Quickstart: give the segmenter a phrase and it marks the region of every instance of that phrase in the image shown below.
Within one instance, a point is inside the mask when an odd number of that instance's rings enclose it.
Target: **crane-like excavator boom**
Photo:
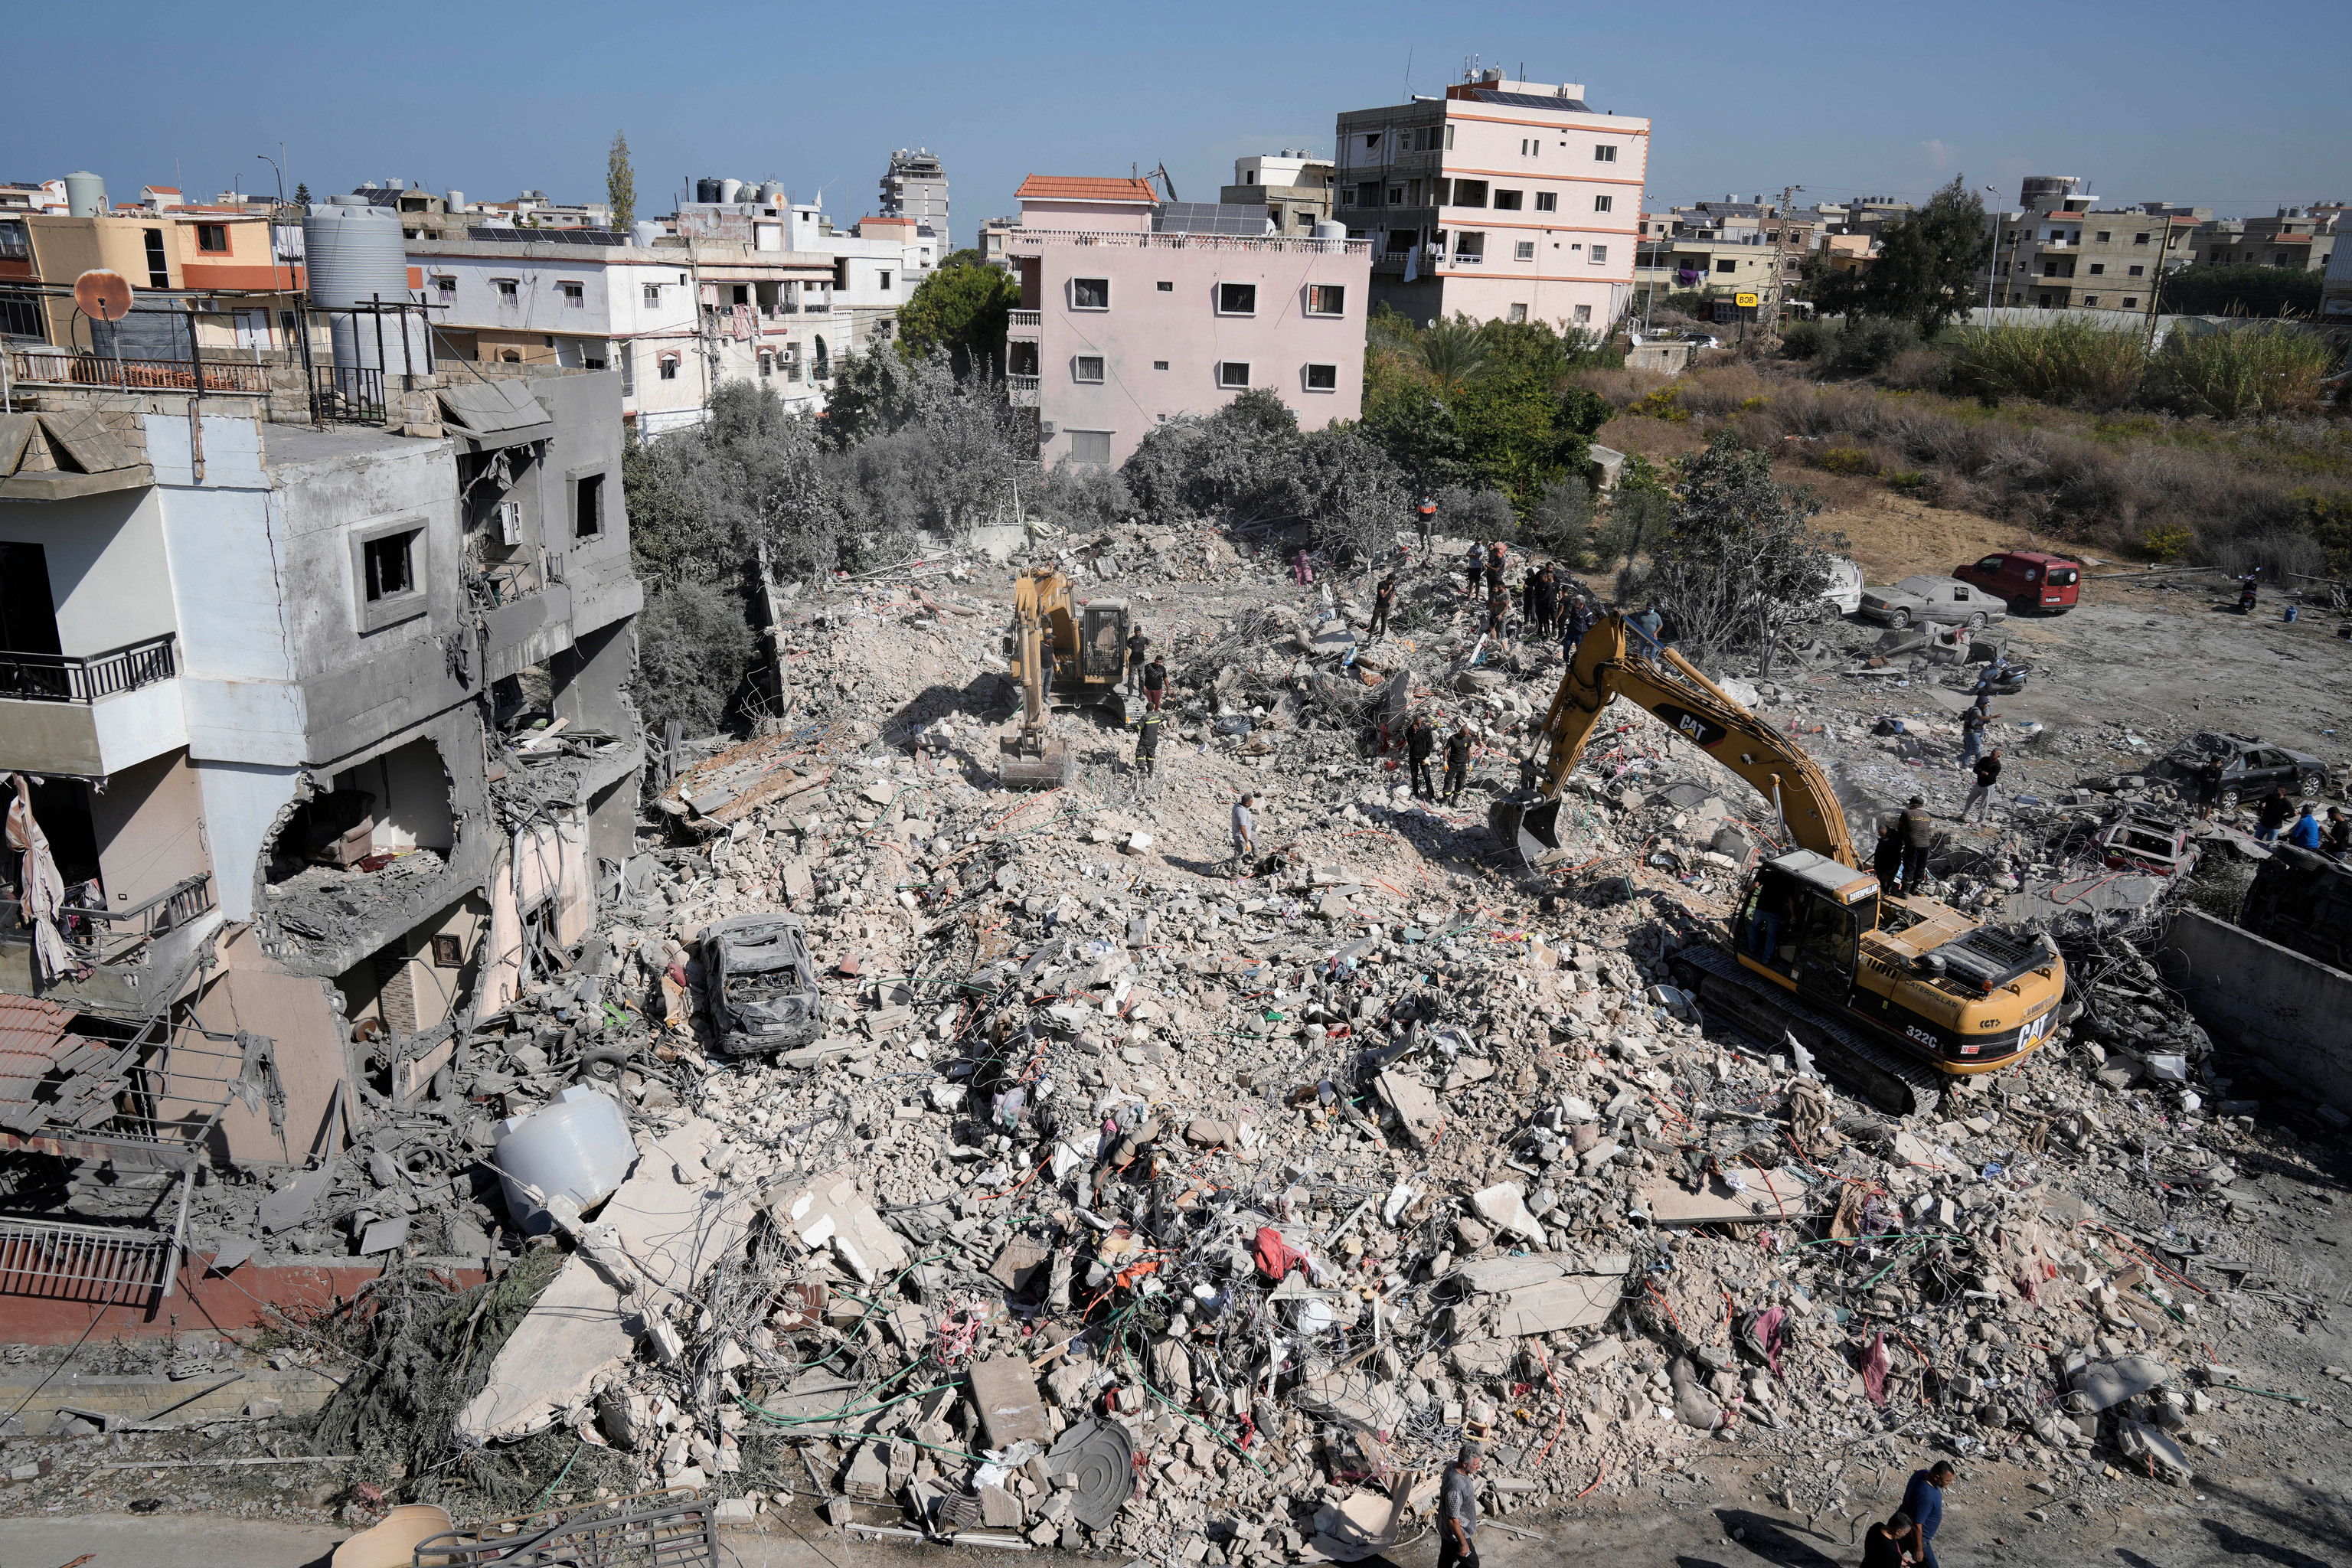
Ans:
[[[1649,711],[1773,802],[1796,845],[1851,868],[1858,864],[1846,823],[1826,776],[1801,748],[1782,738],[1708,679],[1673,647],[1652,648],[1645,635],[1617,615],[1599,622],[1579,644],[1541,725],[1535,805],[1499,805],[1493,826],[1508,843],[1523,830],[1546,847],[1558,847],[1552,830],[1559,795],[1611,699],[1621,696]]]

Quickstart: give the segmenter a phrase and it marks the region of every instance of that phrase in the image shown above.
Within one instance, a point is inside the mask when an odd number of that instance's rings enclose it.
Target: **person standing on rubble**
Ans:
[[[1310,585],[1313,582],[1313,571],[1308,551],[1303,546],[1296,552],[1291,563],[1291,568],[1295,584],[1300,586]]]
[[[1134,760],[1137,787],[1140,788],[1144,781],[1156,778],[1156,755],[1160,731],[1166,717],[1155,708],[1142,715],[1139,722],[1138,739]]]
[[[1123,673],[1123,681],[1139,689],[1139,678],[1146,660],[1148,639],[1139,627],[1132,631],[1125,645],[1126,668]]]
[[[1972,811],[1981,805],[1985,822],[1990,823],[1994,793],[2002,768],[2000,750],[1996,748],[1973,763],[1975,784],[1965,800],[1958,819],[1965,824]]]
[[[1932,1544],[1943,1517],[1943,1492],[1956,1478],[1956,1468],[1949,1460],[1939,1460],[1927,1469],[1913,1473],[1908,1482],[1900,1511],[1913,1521],[1908,1550],[1912,1559],[1925,1568],[1940,1568]]]
[[[1434,739],[1432,728],[1423,717],[1417,714],[1410,721],[1406,739],[1412,782],[1412,792],[1414,797],[1434,801],[1437,794],[1430,778],[1429,761],[1434,750]]]
[[[1433,523],[1437,513],[1437,504],[1433,499],[1424,495],[1417,503],[1416,515],[1422,548],[1426,554],[1432,550]]]
[[[1916,895],[1919,892],[1927,875],[1928,853],[1933,838],[1933,819],[1922,796],[1913,795],[1900,817],[1905,848],[1901,879],[1904,891]]]
[[[2324,851],[2340,859],[2352,856],[2352,817],[2347,817],[2341,808],[2331,806]]]
[[[1231,831],[1234,853],[1234,876],[1237,881],[1246,870],[1255,849],[1255,822],[1251,808],[1255,804],[1255,793],[1244,795],[1231,810]]]
[[[1993,717],[1981,701],[1964,713],[1960,721],[1961,744],[1959,762],[1963,767],[1972,767],[1981,755],[1986,729]]]
[[[1368,635],[1372,640],[1386,636],[1389,619],[1397,589],[1397,576],[1393,572],[1381,578],[1376,587],[1374,606]]]
[[[1482,1461],[1482,1451],[1476,1443],[1464,1443],[1444,1475],[1441,1489],[1439,1527],[1441,1541],[1438,1568],[1478,1568],[1479,1559],[1474,1541],[1479,1518],[1475,1478]]]
[[[1486,633],[1498,641],[1503,640],[1509,612],[1509,597],[1497,582],[1490,590],[1486,605],[1487,613]]]
[[[2257,828],[2254,837],[2258,842],[2271,843],[2275,841],[2293,816],[2294,808],[2283,785],[2273,787],[2270,795],[2262,801],[2259,810]]]
[[[1626,624],[1641,637],[1645,653],[1653,659],[1661,658],[1663,649],[1661,635],[1664,622],[1662,616],[1654,604],[1629,618]]]
[[[1465,576],[1465,597],[1475,599],[1484,573],[1484,552],[1475,542],[1470,544],[1464,559],[1464,569]]]
[[[1467,784],[1472,742],[1465,720],[1459,720],[1454,731],[1448,736],[1445,748],[1445,787],[1443,798],[1445,804],[1453,805]]]
[[[1160,709],[1167,684],[1167,671],[1160,656],[1154,655],[1143,669],[1141,679],[1142,689],[1150,710],[1156,712]]]
[[[1885,892],[1898,892],[1904,857],[1903,822],[1900,814],[1887,814],[1879,822],[1879,836],[1874,853],[1873,869]]]

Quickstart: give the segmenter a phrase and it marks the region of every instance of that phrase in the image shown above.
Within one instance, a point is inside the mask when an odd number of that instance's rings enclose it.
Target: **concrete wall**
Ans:
[[[2168,981],[2180,989],[2200,1023],[2218,1040],[2262,1060],[2284,1080],[2305,1088],[2320,1100],[2352,1111],[2352,976],[2200,911],[2178,911],[2159,950],[2158,963]]]
[[[184,751],[178,751],[111,774],[105,793],[89,795],[89,815],[99,847],[101,879],[110,908],[121,909],[140,904],[187,877],[211,869],[201,795],[196,776]]]
[[[1161,417],[1214,412],[1235,395],[1218,384],[1218,365],[1230,360],[1250,364],[1250,387],[1275,390],[1307,431],[1360,416],[1364,335],[1370,307],[1370,256],[1332,243],[1285,240],[1171,243],[1172,237],[1153,237],[1149,244],[1076,245],[1046,237],[1031,241],[1040,260],[1040,412],[1057,430],[1040,445],[1047,467],[1070,454],[1072,431],[1108,431],[1111,464],[1120,464]],[[1108,310],[1073,310],[1070,281],[1076,278],[1108,278]],[[1254,316],[1221,314],[1217,309],[1222,283],[1251,283],[1257,289]],[[1345,291],[1339,316],[1306,315],[1308,285],[1339,285]],[[1305,382],[1309,363],[1336,366],[1337,390],[1309,392]],[[1101,356],[1105,377],[1099,384],[1076,380],[1079,356]]]
[[[0,540],[39,544],[44,551],[62,654],[81,657],[96,655],[178,629],[163,543],[163,507],[156,489],[142,488],[50,501],[0,504]],[[185,419],[180,421],[184,447]]]

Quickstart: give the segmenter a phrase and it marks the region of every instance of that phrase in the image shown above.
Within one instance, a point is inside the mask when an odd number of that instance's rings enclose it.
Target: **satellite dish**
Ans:
[[[132,287],[121,274],[108,269],[93,269],[80,274],[74,286],[74,297],[80,310],[89,317],[110,322],[117,322],[129,313],[132,300]]]

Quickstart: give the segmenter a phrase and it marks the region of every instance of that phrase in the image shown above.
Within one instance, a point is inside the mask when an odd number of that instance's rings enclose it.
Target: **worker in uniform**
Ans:
[[[1928,853],[1933,838],[1933,819],[1922,796],[1915,795],[1909,799],[1901,816],[1904,847],[1904,860],[1901,879],[1905,892],[1916,895],[1919,892],[1927,875]]]
[[[1389,619],[1397,589],[1397,577],[1394,572],[1384,576],[1376,586],[1374,608],[1368,636],[1374,640],[1386,635]]]
[[[1154,709],[1146,712],[1139,721],[1138,737],[1134,759],[1136,786],[1139,790],[1147,781],[1156,778],[1156,753],[1165,715]]]
[[[1465,720],[1462,720],[1447,739],[1445,748],[1445,782],[1443,798],[1446,804],[1454,804],[1467,784],[1472,746],[1472,741]]]

